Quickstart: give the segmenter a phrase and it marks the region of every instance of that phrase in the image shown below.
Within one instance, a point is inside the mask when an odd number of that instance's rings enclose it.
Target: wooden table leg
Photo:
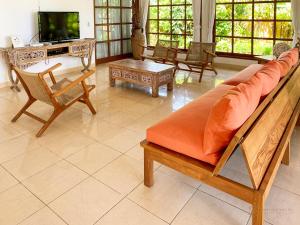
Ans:
[[[115,87],[115,80],[112,75],[112,70],[110,67],[109,72],[109,79],[110,87]]]
[[[13,70],[11,65],[9,65],[8,68],[8,76],[11,83],[10,89],[11,88],[13,90],[17,90],[15,91],[19,92],[21,91],[19,87],[18,88],[19,79],[16,77],[14,80],[13,74]]]
[[[156,98],[159,97],[159,87],[154,85],[152,87],[152,97]]]
[[[169,91],[173,91],[173,80],[167,84],[167,90]]]

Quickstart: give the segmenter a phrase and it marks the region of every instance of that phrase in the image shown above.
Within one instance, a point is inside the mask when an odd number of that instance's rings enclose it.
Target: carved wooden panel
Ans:
[[[257,121],[253,127],[250,133],[247,135],[242,143],[242,147],[244,155],[249,172],[254,188],[258,189],[260,184],[267,169],[275,152],[281,138],[284,132],[286,126],[292,114],[293,110],[292,106],[290,102],[289,94],[286,87],[285,87],[274,100],[272,104],[262,115]]]

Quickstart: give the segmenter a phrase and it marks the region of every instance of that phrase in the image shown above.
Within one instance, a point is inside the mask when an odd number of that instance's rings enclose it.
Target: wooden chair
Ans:
[[[17,68],[13,68],[21,82],[27,94],[29,99],[25,105],[17,114],[12,120],[12,122],[16,122],[22,114],[24,114],[44,124],[43,126],[35,136],[40,137],[55,119],[65,110],[76,102],[80,102],[86,104],[89,108],[92,113],[97,114],[89,99],[89,95],[90,91],[94,89],[96,85],[87,85],[85,80],[92,75],[96,71],[91,71],[83,73],[83,75],[73,81],[65,78],[57,82],[53,74],[53,70],[62,65],[58,64],[40,73],[31,73],[23,71]],[[28,108],[37,100],[38,100],[53,106],[54,110],[51,116],[47,121],[38,117],[27,111]],[[45,78],[49,74],[52,84],[49,86]]]
[[[205,70],[209,70],[213,71],[216,75],[218,74],[214,67],[213,66],[213,60],[216,56],[215,52],[215,48],[216,44],[214,43],[206,43],[194,42],[190,42],[190,45],[186,55],[186,59],[176,59],[176,70],[183,70],[192,72],[196,72],[200,73],[199,82],[201,82],[204,71]],[[178,64],[183,64],[187,66],[189,69],[180,68]]]
[[[176,61],[175,60],[177,57],[178,48],[179,42],[177,41],[162,40],[158,40],[156,45],[152,56],[148,55],[145,55],[143,50],[143,54],[141,56],[142,60],[149,59],[159,63],[164,63],[162,64],[168,63],[175,64]],[[148,47],[142,46],[145,50]]]

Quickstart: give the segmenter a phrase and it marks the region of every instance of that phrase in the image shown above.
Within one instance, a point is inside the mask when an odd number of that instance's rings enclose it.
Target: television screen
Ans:
[[[58,42],[66,40],[77,39],[81,38],[80,37],[79,12],[39,12],[38,16],[39,20],[39,42]]]

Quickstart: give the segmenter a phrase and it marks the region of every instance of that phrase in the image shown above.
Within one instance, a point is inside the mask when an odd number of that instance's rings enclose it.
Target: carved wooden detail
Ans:
[[[158,91],[160,86],[164,85],[168,85],[168,89],[170,92],[173,88],[173,75],[175,67],[168,65],[164,65],[152,62],[146,61],[147,62],[133,60],[131,59],[125,59],[127,60],[122,60],[114,62],[109,64],[110,70],[110,84],[112,87],[115,86],[115,80],[117,79],[146,86],[152,87],[152,97],[158,97]]]
[[[4,48],[0,49],[5,55],[6,62],[8,67],[8,72],[9,78],[12,84],[11,88],[19,91],[18,84],[19,80],[16,78],[15,80],[12,72],[12,68],[15,67],[19,68],[23,70],[28,68],[33,65],[51,58],[55,58],[65,56],[80,57],[83,67],[83,71],[88,71],[91,65],[92,57],[95,47],[96,39],[83,39],[81,40],[58,44],[39,47],[33,47],[15,48],[17,49],[9,48]],[[48,54],[49,51],[58,49],[68,49],[57,54]]]

